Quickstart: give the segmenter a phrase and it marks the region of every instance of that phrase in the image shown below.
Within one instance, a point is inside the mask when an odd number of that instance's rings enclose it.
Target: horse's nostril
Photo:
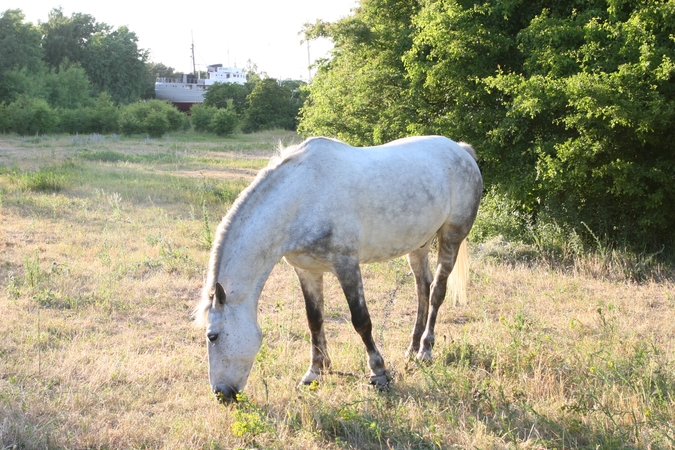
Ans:
[[[206,335],[208,336],[207,337],[210,342],[213,342],[217,340],[218,336],[218,334],[216,333],[210,333]]]

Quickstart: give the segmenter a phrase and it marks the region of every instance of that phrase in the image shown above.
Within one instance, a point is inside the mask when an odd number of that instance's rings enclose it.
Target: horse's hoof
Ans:
[[[413,360],[416,356],[419,350],[420,349],[413,348],[412,346],[408,348],[405,354],[405,358],[408,362],[409,361]]]
[[[321,376],[321,372],[316,372],[310,369],[303,376],[299,385],[309,385],[316,381],[316,382],[320,381]]]
[[[385,372],[379,375],[372,375],[369,379],[369,384],[375,387],[381,391],[387,391],[390,389],[391,379],[389,372],[385,370]]]
[[[432,362],[432,358],[431,351],[420,350],[416,355],[416,359],[420,362],[426,363],[427,364]]]

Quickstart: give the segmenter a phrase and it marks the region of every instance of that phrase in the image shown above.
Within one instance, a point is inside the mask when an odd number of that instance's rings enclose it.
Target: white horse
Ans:
[[[210,385],[219,399],[233,399],[245,386],[255,357],[262,343],[262,333],[257,321],[258,300],[270,272],[282,256],[295,269],[303,292],[311,337],[311,363],[301,382],[309,384],[330,368],[323,322],[323,273],[328,272],[335,274],[348,301],[353,325],[365,344],[370,372],[370,383],[382,387],[389,383],[389,376],[373,338],[371,321],[364,296],[360,264],[387,260],[406,254],[416,281],[418,300],[418,310],[408,354],[423,360],[430,360],[437,314],[445,297],[448,278],[453,271],[458,253],[474,222],[482,191],[482,178],[471,146],[438,136],[403,138],[381,146],[359,149],[328,138],[313,138],[285,150],[280,157],[272,161],[240,195],[218,227],[209,263],[207,280],[195,315],[197,322],[206,327]],[[438,264],[434,277],[429,268],[428,252],[433,236],[438,236]],[[452,284],[462,288],[468,274],[468,266]]]

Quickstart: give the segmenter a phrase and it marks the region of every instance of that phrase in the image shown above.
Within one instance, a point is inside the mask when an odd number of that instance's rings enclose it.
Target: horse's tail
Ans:
[[[462,242],[457,253],[455,264],[450,276],[450,292],[455,306],[467,304],[467,293],[466,293],[469,280],[468,244],[466,237]]]

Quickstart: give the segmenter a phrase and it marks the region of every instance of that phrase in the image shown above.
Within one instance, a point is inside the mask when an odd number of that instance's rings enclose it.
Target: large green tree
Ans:
[[[242,129],[246,132],[254,132],[259,130],[276,128],[295,129],[297,110],[294,110],[292,101],[293,91],[287,86],[281,85],[276,79],[270,78],[265,78],[257,83],[247,98],[247,105],[245,113],[245,119]]]
[[[307,28],[307,37],[328,36],[336,43],[332,58],[322,65],[313,83],[300,127],[304,134],[330,134],[356,144],[370,144],[409,134],[441,134],[473,143],[479,152],[486,185],[510,197],[535,219],[547,219],[584,231],[588,227],[598,235],[633,243],[662,242],[675,234],[675,187],[675,136],[672,125],[675,118],[675,3],[671,0],[546,1],[490,0],[479,3],[455,0],[425,0],[420,2],[363,0],[352,16],[331,24],[320,23]]]
[[[31,23],[24,23],[24,14],[19,10],[6,10],[0,17],[0,102],[11,101],[17,97],[15,86],[23,83],[26,77],[34,73],[39,73],[45,70],[43,59],[44,54],[41,45],[41,31]]]
[[[87,47],[87,51],[82,63],[94,86],[101,92],[108,92],[114,101],[120,103],[129,103],[140,99],[143,92],[146,75],[145,61],[147,60],[147,51],[138,48],[137,43],[138,39],[135,33],[131,32],[127,27],[123,26],[115,30],[109,31],[100,31],[92,35]]]
[[[85,71],[91,83],[98,92],[108,92],[116,103],[128,103],[138,100],[148,92],[149,74],[145,65],[149,52],[138,48],[136,34],[123,26],[116,29],[104,23],[100,23],[91,15],[76,13],[67,18],[60,7],[50,11],[47,23],[41,24],[45,61],[55,70],[64,63],[78,63]]]
[[[409,81],[406,77],[402,57],[412,46],[412,19],[420,8],[417,0],[363,0],[353,15],[334,23],[318,22],[305,28],[306,38],[328,37],[335,43],[333,57],[321,64],[313,81],[307,105],[303,110],[299,131],[305,134],[325,135],[334,136],[354,144],[364,145],[385,142],[405,134],[407,125],[414,113],[407,98]]]
[[[88,14],[74,13],[69,17],[63,15],[63,10],[59,7],[51,10],[48,15],[48,20],[40,25],[43,35],[42,45],[45,52],[45,60],[50,67],[57,68],[65,61],[70,62],[80,62],[84,60],[91,37],[96,33],[110,31],[110,27],[104,24],[97,23],[94,17]]]
[[[242,85],[234,83],[215,83],[209,87],[205,94],[204,99],[205,105],[218,108],[227,108],[231,102],[237,114],[243,117],[246,106],[246,101],[247,97],[252,91],[254,85]]]

